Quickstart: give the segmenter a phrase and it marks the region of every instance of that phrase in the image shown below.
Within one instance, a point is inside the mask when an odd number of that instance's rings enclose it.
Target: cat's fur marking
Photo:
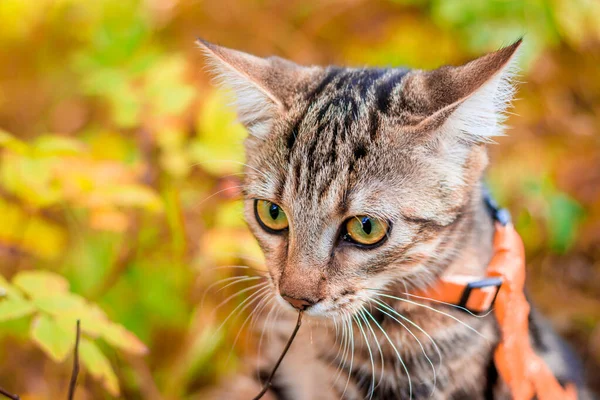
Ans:
[[[314,303],[305,313],[320,321],[302,328],[278,372],[271,398],[300,399],[386,399],[409,398],[460,399],[507,398],[506,388],[495,373],[491,356],[499,335],[493,315],[476,319],[451,307],[420,301],[453,317],[449,317],[417,305],[381,296],[382,292],[399,297],[408,289],[425,287],[443,273],[482,275],[492,253],[493,222],[482,200],[480,181],[488,162],[486,144],[502,132],[503,116],[513,94],[511,82],[519,42],[459,67],[443,67],[434,71],[327,67],[303,67],[278,58],[260,58],[200,41],[216,74],[235,91],[240,120],[251,132],[246,142],[247,164],[244,186],[246,220],[265,253],[271,287],[277,302],[271,306],[292,309],[279,294]],[[356,215],[367,215],[388,221],[392,226],[385,244],[370,250],[357,249],[339,239],[343,222]],[[295,320],[293,313],[262,327],[270,337],[260,358],[261,370],[269,370],[281,351]],[[253,217],[254,199],[264,199],[280,205],[290,221],[289,230],[276,235],[264,231]],[[539,351],[553,361],[549,363],[561,380],[573,380],[563,351],[557,348],[555,335],[545,330],[535,343]],[[336,338],[331,326],[334,315],[338,324],[345,314],[345,334]],[[221,398],[249,398],[248,394],[233,388]],[[412,333],[398,323],[395,312],[412,321]],[[435,388],[431,366],[424,353],[436,369]],[[465,324],[480,332],[486,339],[473,333]]]

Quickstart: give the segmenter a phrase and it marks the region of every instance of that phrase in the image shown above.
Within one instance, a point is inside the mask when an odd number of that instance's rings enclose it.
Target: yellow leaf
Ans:
[[[64,248],[66,244],[66,234],[64,229],[59,225],[46,220],[42,217],[25,213],[19,206],[6,202],[0,199],[0,213],[1,217],[0,230],[0,243],[8,246],[12,246],[43,259],[53,259],[62,254]]]
[[[3,297],[15,297],[20,299],[24,299],[20,291],[12,286],[1,274],[0,276],[0,299]]]
[[[72,138],[53,135],[44,135],[36,138],[33,144],[33,148],[34,156],[43,157],[61,156],[76,155],[80,153],[84,150],[84,145],[80,142]]]
[[[71,330],[66,329],[54,321],[51,317],[44,315],[39,315],[32,322],[30,334],[32,340],[49,356],[56,362],[60,362],[64,360],[69,353],[73,348],[75,340],[75,327]]]
[[[23,271],[18,273],[13,279],[13,284],[18,287],[31,297],[34,298],[42,298],[63,295],[68,291],[69,285],[66,279],[59,275],[48,271],[38,270],[36,271]]]
[[[58,292],[52,294],[49,296],[33,296],[33,302],[39,310],[57,317],[74,314],[79,315],[85,313],[86,307],[85,300],[81,297],[71,293]]]
[[[103,339],[108,343],[114,346],[124,350],[127,352],[135,354],[144,354],[148,352],[147,347],[133,334],[120,325],[115,323],[109,323],[104,328],[102,334]]]
[[[207,96],[197,122],[198,138],[189,146],[190,158],[205,170],[216,175],[226,175],[241,171],[244,160],[243,140],[247,135],[243,126],[238,122],[234,111],[228,105],[227,97],[223,91],[214,91]]]
[[[67,328],[75,325],[78,319],[80,322],[81,330],[90,336],[96,338],[102,335],[102,333],[111,322],[107,318],[103,311],[98,306],[91,304],[86,304],[85,307],[79,310],[73,310],[64,314],[55,316],[57,324]]]
[[[97,191],[91,194],[88,199],[90,206],[97,207],[107,206],[142,207],[152,211],[158,211],[162,210],[162,199],[148,187],[138,184],[124,184],[109,187],[102,191]]]
[[[2,162],[0,165],[0,181],[6,190],[19,198],[24,202],[30,204],[35,207],[43,207],[51,205],[59,201],[61,197],[61,193],[56,184],[55,177],[52,172],[54,160],[49,158],[37,158],[19,155],[12,153],[5,153],[2,158]]]
[[[23,154],[28,153],[29,149],[28,145],[10,134],[4,130],[0,129],[0,148],[5,148],[10,150],[16,153]]]
[[[42,217],[32,216],[26,223],[26,227],[22,242],[23,249],[40,257],[51,260],[56,258],[62,254],[67,244],[67,236],[64,228],[59,225],[46,220]]]
[[[244,203],[241,201],[234,201],[230,202],[224,203],[218,206],[216,213],[215,222],[215,226],[218,226],[220,228],[242,228],[246,227],[243,214],[244,208]]]
[[[96,379],[102,382],[103,385],[110,394],[114,396],[118,396],[120,392],[118,380],[107,358],[93,342],[83,337],[80,342],[79,353],[81,361],[90,374]]]
[[[92,134],[88,141],[91,149],[91,153],[95,159],[104,160],[111,160],[122,161],[127,160],[131,152],[130,145],[121,134],[111,131],[99,131]]]

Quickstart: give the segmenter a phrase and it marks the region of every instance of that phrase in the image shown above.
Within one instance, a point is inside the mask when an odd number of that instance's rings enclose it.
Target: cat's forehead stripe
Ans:
[[[344,69],[332,67],[328,69],[321,80],[306,98],[307,102],[305,109],[291,125],[285,142],[288,152],[288,171],[281,177],[279,193],[284,193],[286,185],[295,184],[296,193],[308,191],[321,200],[327,196],[336,175],[344,175],[343,178],[348,178],[355,172],[355,164],[367,156],[370,144],[375,140],[380,125],[379,105],[389,101],[390,92],[406,73],[406,70],[364,69]],[[339,202],[344,202],[340,197]]]
[[[393,69],[387,78],[383,80],[377,87],[376,92],[377,109],[383,113],[387,114],[389,110],[392,98],[395,92],[397,85],[399,85],[402,80],[410,70],[408,69]]]

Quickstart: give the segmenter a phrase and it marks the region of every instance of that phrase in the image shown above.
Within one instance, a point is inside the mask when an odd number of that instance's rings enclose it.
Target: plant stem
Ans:
[[[303,312],[299,311],[297,323],[294,330],[287,343],[282,353],[274,367],[270,375],[264,385],[261,391],[257,396],[252,399],[254,400],[260,400],[263,396],[272,385],[272,380],[274,376],[284,357],[287,353],[301,325]]]

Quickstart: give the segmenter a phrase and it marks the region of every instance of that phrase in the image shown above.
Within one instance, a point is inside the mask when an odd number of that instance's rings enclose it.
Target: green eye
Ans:
[[[289,223],[286,214],[279,205],[266,200],[255,200],[255,210],[256,218],[263,228],[269,231],[281,231],[289,227]]]
[[[387,233],[389,225],[385,222],[373,217],[365,216],[356,216],[346,222],[346,231],[351,240],[359,244],[368,245],[373,245],[383,240]]]

